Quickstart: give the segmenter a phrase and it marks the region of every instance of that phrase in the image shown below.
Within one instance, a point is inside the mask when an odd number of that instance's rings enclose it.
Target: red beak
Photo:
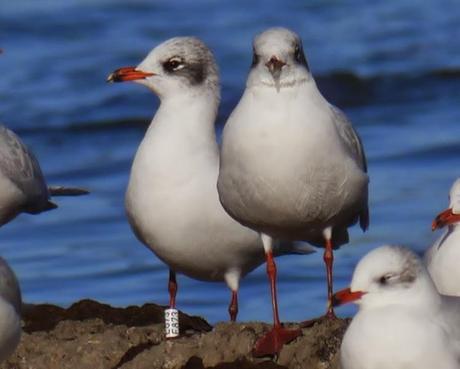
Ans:
[[[137,80],[142,79],[155,75],[154,73],[148,72],[144,72],[136,69],[136,67],[123,67],[116,70],[107,77],[107,82],[120,82]]]
[[[333,307],[338,306],[358,300],[365,294],[365,292],[359,291],[352,292],[349,287],[339,291],[334,294],[332,299],[332,303]]]
[[[433,221],[432,225],[432,229],[433,231],[439,228],[442,228],[448,225],[458,222],[460,222],[460,214],[454,214],[451,208],[448,208],[436,216],[436,217]]]
[[[265,64],[271,73],[278,72],[280,72],[282,67],[287,64],[275,56],[272,56],[270,60]]]

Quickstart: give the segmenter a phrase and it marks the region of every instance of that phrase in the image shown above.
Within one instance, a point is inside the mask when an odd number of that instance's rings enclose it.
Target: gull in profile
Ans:
[[[460,178],[454,182],[451,188],[449,198],[449,207],[438,215],[432,223],[432,230],[445,228],[445,232],[439,238],[425,253],[425,261],[428,270],[439,292],[448,295],[460,296],[460,200]]]
[[[219,201],[216,185],[219,167],[219,153],[214,126],[220,99],[220,87],[217,67],[213,54],[202,41],[194,37],[174,37],[155,47],[137,67],[123,67],[109,74],[108,82],[134,81],[147,87],[159,97],[160,105],[138,149],[133,162],[125,200],[126,210],[129,222],[137,238],[158,256],[169,268],[169,281],[170,307],[175,308],[177,287],[176,272],[204,281],[225,281],[231,291],[229,310],[231,321],[236,320],[238,309],[238,291],[240,279],[265,261],[259,234],[233,220],[225,211]],[[311,252],[309,245],[298,245],[291,242],[277,242],[276,249],[278,254]]]
[[[436,288],[420,258],[409,249],[395,246],[383,246],[373,250],[360,260],[354,271],[351,286],[334,294],[334,304],[339,305],[349,302],[354,302],[359,305],[359,310],[347,329],[341,345],[340,358],[343,369],[431,369],[435,368],[460,369],[460,298],[441,295]]]

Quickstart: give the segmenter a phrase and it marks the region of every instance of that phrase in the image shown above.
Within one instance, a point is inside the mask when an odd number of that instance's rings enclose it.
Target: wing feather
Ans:
[[[355,160],[360,168],[367,173],[368,170],[367,161],[361,139],[344,113],[332,104],[331,107],[334,122],[338,132],[342,138],[347,149]],[[359,217],[360,226],[364,231],[369,227],[369,217],[368,200],[361,211]]]
[[[0,124],[0,172],[16,185],[29,200],[43,202],[49,198],[45,180],[38,162],[34,155],[16,134],[4,126]]]

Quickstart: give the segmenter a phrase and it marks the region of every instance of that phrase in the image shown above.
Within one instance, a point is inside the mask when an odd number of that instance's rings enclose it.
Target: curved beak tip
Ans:
[[[267,67],[273,78],[275,83],[275,87],[278,93],[280,90],[280,78],[283,66],[287,65],[286,64],[286,63],[275,56],[272,56],[268,62],[264,64]]]
[[[132,81],[144,79],[151,76],[155,75],[154,73],[141,71],[136,69],[136,67],[122,67],[109,74],[106,80],[108,83],[117,82]]]
[[[352,292],[350,288],[346,288],[344,289],[339,291],[334,294],[331,302],[333,307],[336,307],[341,305],[359,300],[365,293],[366,292],[358,291],[354,291]]]
[[[452,208],[448,208],[437,215],[435,219],[433,220],[432,225],[432,231],[439,229],[451,224],[456,223],[460,221],[460,214],[456,214],[454,213]]]
[[[115,82],[116,77],[115,74],[116,73],[110,73],[106,79],[107,84],[108,83],[112,83]]]
[[[273,74],[281,71],[282,67],[286,65],[286,63],[275,56],[272,56],[269,61],[265,64],[271,73]]]

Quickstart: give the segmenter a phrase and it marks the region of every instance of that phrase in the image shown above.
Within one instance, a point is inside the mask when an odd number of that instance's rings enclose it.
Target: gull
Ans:
[[[346,331],[341,345],[340,358],[343,369],[431,369],[435,368],[452,369],[460,369],[460,298],[439,294],[422,261],[415,253],[406,248],[395,246],[383,246],[373,250],[360,260],[354,271],[350,288],[339,291],[334,296],[334,304],[338,305],[349,302],[354,302],[359,305],[359,310]]]
[[[231,291],[229,310],[231,320],[236,321],[238,309],[238,291],[240,279],[264,261],[261,239],[257,233],[241,225],[230,217],[220,205],[216,186],[219,167],[219,153],[214,126],[220,99],[220,87],[217,67],[213,54],[202,41],[194,37],[174,37],[155,47],[137,67],[123,67],[109,74],[108,82],[134,81],[147,87],[159,97],[160,105],[138,149],[133,162],[125,199],[126,211],[129,222],[137,238],[157,255],[169,268],[169,307],[175,309],[177,287],[176,272],[204,281],[225,281]],[[312,252],[308,245],[296,245],[290,242],[278,242],[277,249],[278,254]]]
[[[348,241],[347,228],[359,221],[363,231],[368,227],[368,180],[364,151],[358,136],[344,114],[326,100],[318,90],[305,58],[301,40],[297,34],[285,28],[271,28],[255,37],[253,45],[253,60],[243,95],[224,127],[218,188],[221,203],[230,215],[243,224],[261,233],[267,260],[267,270],[271,284],[274,325],[272,330],[258,342],[255,352],[257,356],[279,352],[283,344],[293,337],[280,325],[276,297],[276,268],[271,255],[273,239],[304,240],[316,246],[325,248],[324,257],[327,271],[328,299],[327,317],[335,317],[330,303],[332,295],[332,272],[333,250]]]
[[[445,231],[439,238],[427,251],[425,255],[425,262],[428,270],[439,292],[448,295],[460,296],[460,195],[460,178],[453,183],[450,192],[450,203],[448,208],[437,216],[433,222],[432,227],[433,230],[440,228],[447,227]]]
[[[57,208],[56,204],[50,200],[50,196],[75,196],[88,194],[88,190],[73,187],[55,186],[47,186],[43,173],[37,160],[32,152],[13,131],[0,124],[0,226],[9,222],[21,213],[36,214]]]
[[[5,260],[0,257],[0,362],[2,362],[8,358],[15,350],[20,341],[21,331],[21,305],[22,307],[21,293],[17,279],[13,271]]]

